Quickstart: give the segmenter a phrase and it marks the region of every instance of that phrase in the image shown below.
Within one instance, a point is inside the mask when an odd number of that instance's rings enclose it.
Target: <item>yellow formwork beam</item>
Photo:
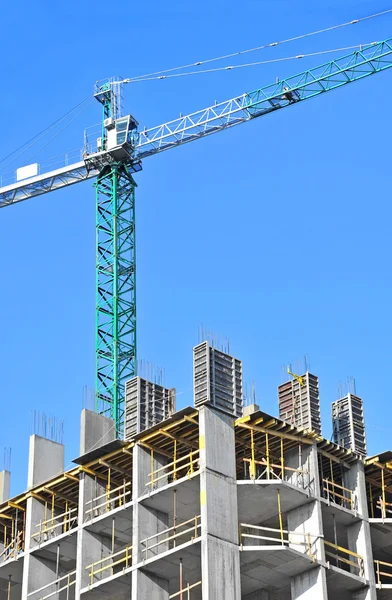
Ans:
[[[303,443],[311,445],[313,442],[311,439],[305,438],[291,434],[279,431],[261,426],[250,424],[240,423],[239,424],[237,420],[238,427],[259,432],[266,434],[270,434],[271,436],[275,436],[281,438],[288,439],[299,443]]]

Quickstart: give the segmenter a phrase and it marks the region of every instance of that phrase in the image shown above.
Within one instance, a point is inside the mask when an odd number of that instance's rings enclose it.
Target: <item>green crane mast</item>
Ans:
[[[96,410],[115,419],[119,437],[122,433],[125,381],[136,374],[136,298],[135,183],[129,166],[120,160],[103,166],[95,181],[96,197],[96,380],[95,386]],[[102,127],[101,148],[106,148],[108,127],[112,127],[120,117],[121,97],[121,86],[116,84],[116,79],[96,88],[95,96],[102,105]],[[123,121],[124,135],[127,123]]]

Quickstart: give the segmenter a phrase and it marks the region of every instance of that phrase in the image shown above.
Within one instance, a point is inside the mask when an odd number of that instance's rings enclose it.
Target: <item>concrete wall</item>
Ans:
[[[207,405],[199,410],[200,482],[200,508],[198,504],[198,474],[187,483],[192,490],[195,513],[201,516],[200,540],[196,540],[187,558],[190,566],[194,557],[196,567],[188,567],[187,577],[194,568],[190,582],[199,580],[201,559],[202,600],[272,600],[273,595],[263,590],[241,597],[241,580],[235,452],[234,418]],[[169,575],[156,563],[145,564],[146,556],[142,540],[172,526],[171,515],[161,510],[160,495],[156,495],[156,508],[151,508],[152,500],[149,474],[151,470],[151,455],[148,449],[136,443],[133,449],[133,468],[132,507],[128,506],[129,528],[125,525],[121,532],[130,538],[129,545],[133,544],[132,564],[139,566],[128,577],[132,582],[131,593],[128,584],[121,600],[169,600]],[[302,494],[305,504],[283,514],[287,521],[287,528],[294,533],[312,534],[312,551],[320,564],[310,565],[309,570],[291,578],[291,600],[323,600],[328,598],[326,578],[327,569],[323,540],[322,502],[319,498],[319,481],[317,447],[315,443],[285,454],[285,465],[308,470],[312,490],[317,496],[308,498]],[[105,491],[105,482],[87,473],[81,473],[79,488],[79,517],[76,554],[77,584],[71,589],[70,600],[75,596],[79,600],[81,589],[106,577],[108,573],[98,575],[91,581],[86,566],[111,554],[113,541],[107,531],[109,518],[105,520],[105,535],[92,530],[93,525],[86,520],[86,503]],[[56,563],[37,556],[31,536],[35,526],[43,518],[44,504],[36,498],[28,498],[27,503],[26,528],[26,554],[24,560],[23,585],[22,594],[10,600],[39,600],[27,594],[56,579]],[[347,528],[348,547],[364,557],[365,576],[374,584],[374,577],[363,465],[360,461],[347,472],[345,484],[355,490],[358,500],[359,520]],[[62,472],[64,453],[63,446],[37,436],[32,436],[30,447],[28,486],[34,486]],[[83,411],[81,425],[81,451],[86,452],[114,438],[115,432],[111,420],[90,411]],[[341,591],[341,600],[376,600],[375,586],[369,586],[356,592]],[[173,550],[166,542],[148,553],[148,558]],[[159,468],[168,462],[168,457],[154,453],[153,469]],[[168,563],[177,563],[181,554],[168,555]],[[157,485],[157,490],[168,484],[168,477],[163,477]],[[111,594],[105,583],[106,592],[101,588],[97,588],[96,595]],[[292,543],[293,548],[306,552],[309,548]],[[161,490],[168,506],[168,491]],[[116,551],[123,543],[114,541]],[[200,597],[200,591],[196,588],[195,597]],[[104,507],[93,516],[105,512]],[[22,561],[17,561],[18,567],[22,569]],[[299,541],[293,535],[291,542]]]
[[[215,600],[220,597],[229,600],[241,600],[239,545],[238,547],[237,491],[235,457],[234,418],[208,406],[204,406],[199,412],[200,442],[200,500],[202,544],[201,552],[202,576],[202,590],[203,600]]]
[[[291,542],[306,541],[307,534],[310,534],[311,552],[319,563],[325,563],[325,552],[323,540],[323,530],[322,509],[320,500],[316,499],[287,513],[287,526],[289,531],[298,534],[290,536]],[[292,600],[311,600],[318,599],[322,600],[328,598],[327,590],[326,571],[324,566],[317,566],[311,570],[294,577],[291,582],[291,590]],[[310,483],[313,493],[320,489],[319,480],[317,446],[314,442],[312,446],[308,445],[305,452],[306,460],[302,457],[302,463],[309,472]],[[309,551],[308,546],[302,546],[304,553]],[[292,545],[295,549],[299,550],[301,546]]]
[[[26,600],[29,593],[54,580],[56,575],[53,563],[39,559],[30,552],[35,544],[32,535],[38,531],[36,526],[44,517],[45,510],[44,503],[37,499],[31,497],[27,499],[26,512],[25,552],[22,587],[22,600]],[[64,470],[64,446],[35,434],[30,437],[28,479],[28,485],[29,489],[61,474]]]
[[[140,563],[145,559],[168,550],[167,542],[145,553],[146,544],[142,541],[149,537],[170,527],[168,514],[143,505],[139,498],[151,491],[151,486],[147,486],[152,465],[154,470],[168,463],[168,459],[164,456],[154,453],[154,459],[152,464],[150,451],[136,443],[133,449],[133,488],[132,492],[134,504],[133,515],[133,563]],[[160,600],[167,600],[169,596],[169,582],[165,579],[154,574],[145,572],[141,568],[132,572],[132,600],[149,600],[153,598]],[[168,483],[164,476],[157,484],[158,488]],[[151,543],[157,543],[157,539]]]
[[[80,455],[81,456],[116,439],[116,429],[114,420],[89,410],[83,409],[81,415]]]
[[[61,474],[64,470],[64,446],[50,440],[34,434],[30,438],[29,455],[28,478],[27,487],[29,489],[42,483],[49,479]]]
[[[291,581],[291,596],[292,600],[328,600],[328,595],[326,586],[325,571],[324,567],[317,567],[293,577]]]
[[[10,493],[11,475],[10,471],[6,470],[4,470],[0,472],[0,504],[10,499]]]
[[[87,514],[87,510],[105,501],[103,497],[94,504],[89,502],[105,493],[106,487],[106,482],[87,473],[81,473],[79,487],[79,504],[78,513],[79,517],[77,537],[77,550],[76,555],[77,567],[75,592],[76,598],[79,598],[81,589],[91,582],[86,567],[111,553],[111,539],[103,536],[98,536],[84,527],[87,517],[96,516],[105,512],[105,506]],[[116,432],[113,420],[89,410],[84,409],[81,414],[80,433],[80,454],[84,454],[116,439]]]
[[[347,528],[348,548],[363,557],[364,576],[369,582],[372,587],[375,585],[375,577],[373,557],[368,511],[364,465],[362,461],[357,460],[344,475],[344,485],[354,491],[356,502],[356,509],[361,519],[357,522]],[[364,600],[376,600],[377,595],[375,590],[370,588],[365,593]]]

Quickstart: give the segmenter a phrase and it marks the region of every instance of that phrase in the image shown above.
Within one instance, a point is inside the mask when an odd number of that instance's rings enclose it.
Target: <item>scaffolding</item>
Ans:
[[[374,519],[378,518],[384,520],[388,518],[392,518],[392,452],[388,451],[378,456],[370,458],[365,461],[365,474],[369,512],[369,516]]]
[[[203,487],[215,446],[222,457],[218,439],[206,436],[222,423],[222,414],[205,406],[201,412],[189,407],[135,436],[132,441],[115,440],[77,459],[77,467],[3,504],[0,508],[0,524],[4,542],[0,550],[0,562],[23,557],[26,508],[33,505],[36,510],[27,547],[39,557],[52,555],[53,582],[47,584],[45,578],[36,585],[47,585],[28,593],[28,600],[45,600],[57,596],[74,598],[75,571],[64,572],[64,567],[73,569],[77,561],[82,593],[103,583],[106,588],[113,577],[113,588],[131,585],[130,571],[148,568],[154,573],[156,560],[176,565],[181,556],[189,572],[189,582],[170,571],[170,597],[186,600],[200,597],[201,576],[187,565],[186,561],[203,559],[201,544],[203,511],[211,492]],[[349,525],[367,519],[361,511],[358,515],[358,500],[366,480],[370,517],[386,520],[392,513],[392,453],[385,453],[364,462],[357,454],[320,437],[315,431],[296,427],[252,407],[248,415],[236,419],[223,417],[224,431],[230,431],[231,448],[236,467],[237,486],[232,486],[238,502],[238,515],[234,530],[235,544],[243,554],[241,560],[252,560],[251,552],[275,552],[285,549],[279,556],[302,561],[305,569],[325,565],[364,578],[364,563],[374,566],[378,589],[392,582],[392,568],[387,552],[377,551],[370,558],[348,529]],[[139,527],[146,514],[154,514],[152,527]],[[77,552],[79,531],[85,546],[81,558]],[[223,500],[220,487],[217,491],[218,511]],[[23,570],[26,561],[21,560],[13,569]],[[62,559],[65,547],[68,553],[69,565]],[[293,510],[306,505],[310,508],[294,514]],[[339,509],[349,510],[356,514],[339,513]],[[27,505],[29,497],[35,501]],[[133,488],[133,476],[137,487]]]
[[[312,431],[299,435],[293,432],[293,427],[270,418],[260,411],[255,415],[242,417],[235,422],[236,443],[237,479],[250,479],[283,480],[303,489],[309,490],[310,486],[310,479],[309,468],[303,448],[313,443],[314,435]]]
[[[169,419],[164,424],[156,426],[151,433],[138,436],[138,444],[149,451],[151,468],[145,483],[146,489],[151,492],[161,486],[184,477],[190,478],[199,471],[199,434],[198,411],[186,414],[185,410],[183,416],[178,419]]]

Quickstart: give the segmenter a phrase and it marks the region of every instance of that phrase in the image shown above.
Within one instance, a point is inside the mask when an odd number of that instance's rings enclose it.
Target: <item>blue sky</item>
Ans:
[[[258,402],[263,410],[277,414],[277,386],[281,381],[281,366],[307,353],[313,372],[319,375],[324,436],[331,436],[330,403],[337,398],[337,384],[354,375],[358,394],[364,398],[369,454],[390,448],[389,406],[392,326],[391,321],[390,160],[388,150],[392,72],[387,72],[294,108],[145,160],[143,172],[137,176],[138,334],[139,357],[165,368],[167,385],[178,388],[178,408],[192,403],[192,350],[200,323],[230,337],[232,352],[243,360],[245,381],[255,381]],[[304,0],[248,1],[244,10],[236,2],[128,2],[114,10],[100,0],[31,3],[24,0],[15,5],[8,3],[2,14],[2,158],[92,93],[95,80],[117,74],[129,77],[253,47],[382,11],[391,7],[386,1],[328,0],[322,4]],[[91,181],[0,211],[1,290],[0,299],[1,428],[0,447],[12,447],[12,492],[22,491],[26,484],[31,410],[40,410],[64,420],[67,466],[78,453],[79,420],[83,386],[94,384],[95,228],[94,192]],[[200,76],[132,84],[125,88],[126,107],[143,126],[152,126],[260,86],[325,61],[318,57]],[[236,63],[307,53],[385,39],[392,35],[392,14],[381,18],[237,59]],[[44,159],[82,146],[84,128],[100,121],[99,105],[94,103],[42,152]],[[32,151],[7,169],[28,163]]]

